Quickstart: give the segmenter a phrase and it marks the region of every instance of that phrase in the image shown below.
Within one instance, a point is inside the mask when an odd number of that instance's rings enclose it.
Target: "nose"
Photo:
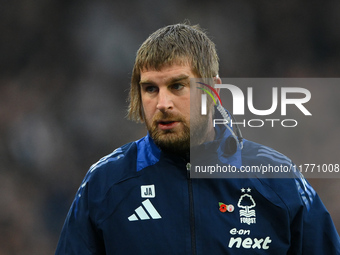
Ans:
[[[158,96],[157,109],[161,111],[161,112],[165,112],[169,110],[172,110],[174,105],[173,104],[171,93],[168,90],[164,89],[162,90],[160,90]]]

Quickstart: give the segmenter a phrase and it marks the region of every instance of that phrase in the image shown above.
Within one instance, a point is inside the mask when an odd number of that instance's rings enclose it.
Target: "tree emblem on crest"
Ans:
[[[247,218],[251,217],[255,217],[256,215],[256,214],[255,210],[250,210],[256,206],[256,204],[254,200],[251,195],[247,194],[245,194],[240,197],[240,198],[237,205],[238,205],[238,207],[243,209],[245,210],[240,210],[240,216],[247,217]]]

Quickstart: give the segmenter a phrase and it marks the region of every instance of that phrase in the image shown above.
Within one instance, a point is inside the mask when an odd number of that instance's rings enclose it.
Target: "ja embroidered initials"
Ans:
[[[155,196],[155,186],[153,185],[142,185],[141,188],[141,197],[144,198],[154,198]]]

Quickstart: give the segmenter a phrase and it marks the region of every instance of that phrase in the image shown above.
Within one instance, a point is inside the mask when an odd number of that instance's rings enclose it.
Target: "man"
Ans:
[[[246,178],[190,179],[190,149],[203,152],[204,158],[212,162],[221,162],[232,166],[269,164],[274,165],[291,161],[281,154],[267,147],[245,140],[228,126],[214,128],[211,121],[214,114],[227,119],[230,115],[219,107],[215,108],[209,103],[207,115],[201,115],[198,108],[191,109],[190,103],[200,102],[202,92],[190,83],[191,78],[208,78],[215,83],[222,83],[218,76],[218,59],[214,44],[198,27],[180,24],[163,27],[152,34],[142,45],[138,51],[132,77],[130,96],[129,117],[134,120],[145,122],[148,132],[147,136],[137,141],[124,145],[92,166],[80,187],[68,214],[61,235],[56,254],[261,254],[340,254],[340,240],[330,217],[313,188],[301,177],[281,179]]]

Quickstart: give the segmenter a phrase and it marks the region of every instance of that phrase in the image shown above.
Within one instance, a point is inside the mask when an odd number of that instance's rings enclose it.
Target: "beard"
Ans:
[[[208,120],[210,115],[203,116],[199,115],[191,121],[191,127],[190,124],[190,120],[188,121],[181,115],[164,112],[158,112],[153,118],[150,124],[147,120],[146,123],[147,129],[151,137],[156,145],[163,151],[167,153],[178,155],[188,155],[192,146],[198,145],[204,142],[205,140],[209,124]],[[180,127],[176,127],[173,129],[163,130],[158,127],[158,120],[168,120],[175,121],[179,122]]]

